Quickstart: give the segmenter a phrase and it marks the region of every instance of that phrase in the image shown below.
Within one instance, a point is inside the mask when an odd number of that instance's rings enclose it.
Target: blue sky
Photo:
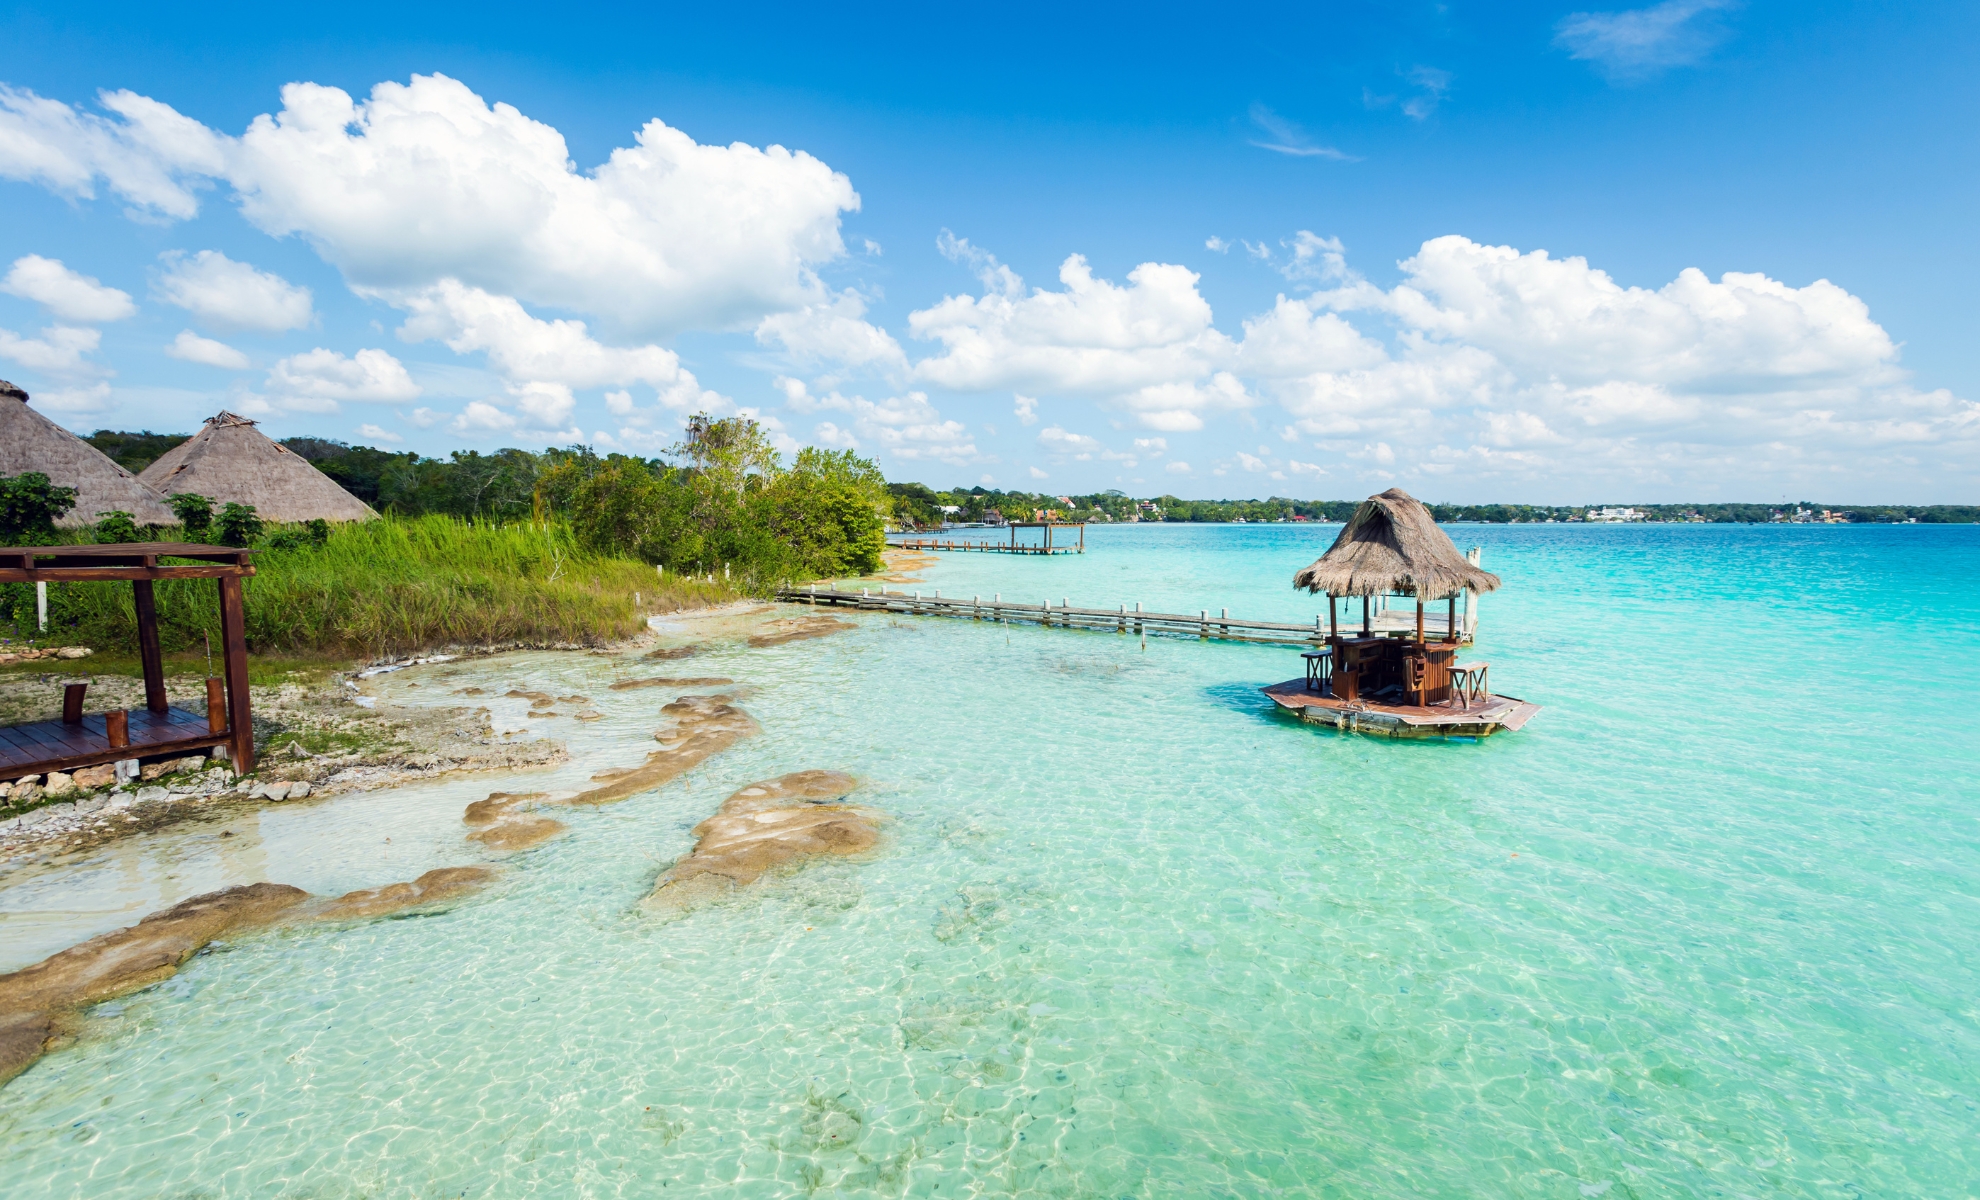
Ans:
[[[1058,490],[1352,497],[1395,483],[1433,499],[1565,502],[1689,499],[1973,501],[1980,472],[1980,367],[1974,362],[1975,8],[1667,1],[1650,5],[1016,6],[966,16],[901,5],[842,16],[811,6],[594,12],[341,6],[332,18],[242,6],[0,10],[0,370],[67,426],[187,430],[222,406],[251,413],[273,434],[307,433],[428,451],[573,441],[653,454],[696,408],[756,414],[785,442],[856,446],[898,479]]]

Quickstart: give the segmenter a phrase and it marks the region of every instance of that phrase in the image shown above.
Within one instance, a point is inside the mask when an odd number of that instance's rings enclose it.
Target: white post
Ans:
[[[1466,592],[1465,619],[1468,634],[1475,639],[1477,624],[1477,594],[1467,588]],[[1467,561],[1476,567],[1482,563],[1482,547],[1471,547],[1466,554]]]
[[[36,587],[37,623],[39,631],[45,632],[47,628],[47,585],[45,581],[37,581]]]

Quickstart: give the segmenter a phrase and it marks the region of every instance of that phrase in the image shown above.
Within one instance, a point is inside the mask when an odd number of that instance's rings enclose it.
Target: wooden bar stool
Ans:
[[[1474,662],[1461,664],[1454,663],[1449,667],[1453,698],[1458,700],[1463,708],[1468,710],[1474,702],[1483,703],[1490,695],[1488,681],[1489,662]]]
[[[1331,676],[1332,647],[1323,647],[1318,649],[1303,652],[1301,656],[1305,664],[1305,680],[1308,691],[1324,691],[1323,681]]]

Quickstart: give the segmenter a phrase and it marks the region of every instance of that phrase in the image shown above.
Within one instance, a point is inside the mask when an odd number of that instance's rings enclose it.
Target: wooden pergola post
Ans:
[[[164,714],[168,707],[165,685],[153,582],[147,579],[133,580],[134,604],[147,711]]]
[[[1425,641],[1424,603],[1420,593],[1416,598],[1415,608],[1416,622],[1416,640],[1420,647]]]
[[[1370,610],[1370,598],[1365,592],[1362,596],[1362,616],[1363,620],[1362,635],[1365,638],[1372,635],[1372,628]]]
[[[248,774],[254,769],[255,760],[244,626],[243,588],[239,576],[227,575],[219,578],[224,664],[228,718],[229,750],[233,768],[237,774]]]

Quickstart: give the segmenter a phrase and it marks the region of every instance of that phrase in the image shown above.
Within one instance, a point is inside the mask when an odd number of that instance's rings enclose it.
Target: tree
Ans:
[[[228,502],[220,513],[216,522],[221,544],[237,547],[247,547],[262,535],[265,523],[258,517],[254,506],[232,502]]]
[[[0,543],[12,545],[50,544],[55,541],[54,522],[75,506],[77,489],[52,484],[45,474],[38,472],[25,472],[12,478],[0,477]]]
[[[98,543],[125,544],[140,542],[145,536],[136,524],[132,514],[121,510],[96,513],[99,519],[93,531]]]
[[[211,499],[195,493],[188,492],[170,496],[168,503],[188,536],[197,537],[204,536],[211,524],[213,503]]]

